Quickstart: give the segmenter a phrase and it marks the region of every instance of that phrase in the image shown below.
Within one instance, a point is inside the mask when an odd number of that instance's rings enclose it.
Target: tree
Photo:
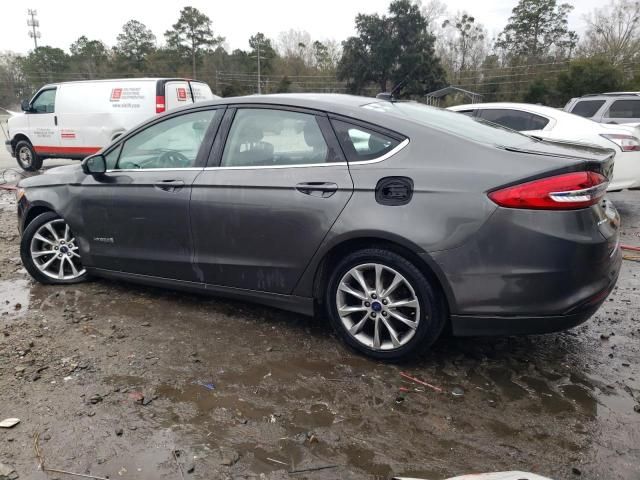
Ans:
[[[622,89],[624,85],[624,79],[623,72],[607,59],[595,57],[590,59],[585,59],[575,60],[571,62],[568,72],[563,72],[558,76],[557,87],[558,92],[563,96],[563,100],[567,101],[571,98],[576,97],[595,92],[618,91]]]
[[[640,56],[640,2],[631,0],[611,0],[610,4],[606,7],[598,9],[585,17],[587,27],[581,47],[579,52],[586,56],[600,55],[611,60],[614,64],[619,64],[637,61]]]
[[[165,36],[168,45],[177,50],[185,53],[191,58],[192,70],[192,75],[195,80],[196,77],[196,66],[198,58],[203,51],[211,49],[224,41],[223,37],[215,37],[211,27],[212,23],[208,16],[193,7],[188,6],[182,9],[177,23],[172,26],[173,29],[166,31]]]
[[[28,56],[22,59],[21,66],[23,71],[33,88],[37,88],[46,82],[51,82],[65,80],[64,75],[68,73],[69,61],[69,56],[61,49],[48,46],[42,46],[30,52]]]
[[[459,73],[471,68],[477,68],[487,55],[488,48],[486,40],[487,35],[486,31],[482,25],[475,23],[475,18],[465,12],[457,14],[455,18],[444,20],[442,27],[444,29],[453,29],[454,35],[449,44],[450,54],[453,70]]]
[[[338,78],[347,81],[351,91],[360,92],[368,82],[375,82],[381,91],[387,91],[390,85],[398,87],[397,96],[403,91],[408,95],[420,95],[443,85],[444,71],[434,51],[434,37],[427,31],[427,22],[418,5],[407,0],[395,0],[389,5],[389,16],[359,14],[356,18],[357,37],[351,37],[343,43],[343,55],[338,66]]]
[[[290,92],[291,82],[288,76],[283,76],[278,85],[276,89],[276,93],[286,93]]]
[[[576,33],[568,29],[568,15],[573,9],[572,5],[565,3],[558,6],[556,0],[519,0],[518,5],[513,9],[509,22],[495,43],[496,47],[504,50],[513,58],[523,58],[530,62],[537,61],[554,53],[558,56],[570,56],[577,43],[578,38]]]
[[[123,31],[117,37],[117,43],[114,49],[117,56],[124,60],[128,65],[142,71],[146,57],[155,51],[155,44],[156,36],[144,24],[136,20],[130,20],[123,25]]]
[[[269,74],[273,72],[274,60],[278,55],[272,45],[271,40],[267,38],[263,33],[259,32],[249,38],[249,45],[251,49],[250,56],[255,59],[254,62],[255,68],[250,69],[257,72],[258,68],[258,54],[260,57],[260,74]]]
[[[107,47],[100,40],[90,40],[85,36],[80,36],[70,47],[71,57],[71,61],[77,69],[81,70],[86,74],[89,79],[95,78],[99,70],[104,70],[104,66],[108,58],[108,54]]]

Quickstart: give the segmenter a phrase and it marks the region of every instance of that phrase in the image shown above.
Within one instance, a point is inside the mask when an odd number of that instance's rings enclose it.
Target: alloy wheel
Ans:
[[[378,351],[395,350],[407,344],[415,334],[421,320],[419,300],[412,285],[404,276],[394,269],[378,263],[369,263],[355,266],[343,276],[338,285],[336,296],[337,311],[346,330],[353,338],[365,346]]]
[[[85,274],[85,270],[82,264],[75,238],[68,225],[61,219],[54,219],[41,226],[32,237],[30,248],[30,254],[34,264],[44,275],[56,280],[74,280]]]

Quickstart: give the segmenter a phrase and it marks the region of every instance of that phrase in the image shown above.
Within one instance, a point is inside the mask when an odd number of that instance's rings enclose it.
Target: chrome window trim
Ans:
[[[250,170],[273,169],[298,168],[325,167],[355,165],[362,165],[378,163],[388,159],[395,155],[407,146],[411,141],[407,138],[390,151],[380,157],[369,160],[350,162],[328,162],[308,164],[278,165],[246,166],[229,166],[207,167],[171,168],[124,169],[107,170],[106,173],[112,173],[123,172],[127,173],[134,172],[153,172],[176,171],[195,171],[202,170],[206,171],[219,170]]]
[[[203,170],[209,171],[210,170],[247,170],[270,169],[298,168],[322,167],[341,166],[346,166],[349,164],[346,162],[322,162],[324,163],[303,164],[281,165],[269,165],[247,166],[229,166],[207,167]]]
[[[395,155],[407,146],[410,142],[408,138],[405,139],[393,149],[380,157],[374,159],[351,162],[349,162],[349,165],[363,165],[377,163],[381,162],[390,158]]]
[[[106,170],[106,173],[129,172],[152,172],[175,171],[199,171],[203,170],[203,167],[186,167],[182,168],[155,168],[123,169],[114,169]]]
[[[277,165],[255,166],[228,166],[208,167],[204,168],[205,171],[214,170],[247,170],[270,169],[296,168],[319,167],[362,165],[381,162],[395,155],[410,143],[408,137],[393,149],[380,157],[374,159],[354,162],[328,162],[309,164]]]

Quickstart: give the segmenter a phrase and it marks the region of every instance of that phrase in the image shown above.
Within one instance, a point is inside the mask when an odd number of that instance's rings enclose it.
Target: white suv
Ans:
[[[564,110],[571,113],[587,118],[600,123],[617,124],[625,124],[640,125],[640,92],[611,92],[613,93],[594,94],[586,95],[577,98],[573,98],[565,105]]]

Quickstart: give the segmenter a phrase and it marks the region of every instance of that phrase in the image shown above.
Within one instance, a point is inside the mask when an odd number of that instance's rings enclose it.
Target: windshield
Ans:
[[[506,147],[515,147],[532,142],[532,138],[494,123],[478,120],[463,114],[428,106],[415,102],[373,102],[362,107],[391,114],[400,117],[409,119],[426,126],[478,142]]]

